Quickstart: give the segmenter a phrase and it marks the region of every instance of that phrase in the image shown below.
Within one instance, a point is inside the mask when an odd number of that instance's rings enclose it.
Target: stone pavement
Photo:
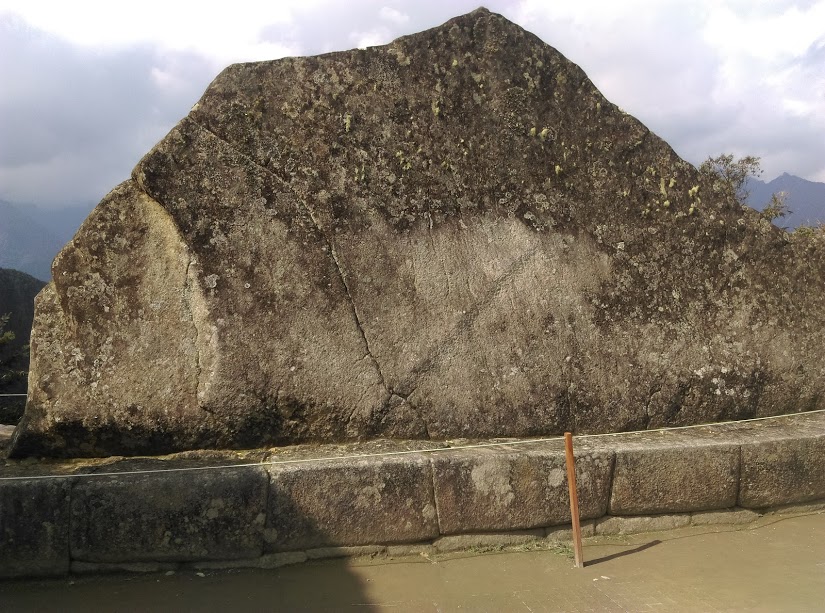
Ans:
[[[663,533],[640,534],[631,537],[590,539],[584,547],[585,569],[574,569],[567,558],[542,552],[508,553],[456,558],[396,571],[426,594],[407,600],[395,598],[385,586],[391,575],[385,567],[355,569],[366,582],[368,601],[380,610],[405,611],[526,611],[530,612],[633,611],[825,611],[825,513],[802,516],[767,516],[749,526],[693,528]]]
[[[666,532],[588,539],[584,551],[587,567],[576,570],[564,551],[467,552],[434,556],[319,561],[268,571],[179,572],[171,575],[88,577],[48,581],[0,582],[0,602],[4,611],[407,611],[523,611],[527,612],[700,611],[825,611],[825,511],[814,511],[793,515],[767,515],[745,526],[697,526]]]

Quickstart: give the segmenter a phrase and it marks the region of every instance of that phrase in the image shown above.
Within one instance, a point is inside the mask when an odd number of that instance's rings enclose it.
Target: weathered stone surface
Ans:
[[[266,533],[266,550],[270,552],[310,549],[333,546],[347,546],[398,543],[430,540],[439,534],[429,461],[425,457],[407,455],[399,458],[374,458],[320,462],[311,464],[274,465],[269,468],[271,476]]]
[[[739,481],[739,445],[731,443],[715,443],[693,439],[688,436],[652,434],[617,448],[609,511],[613,515],[643,515],[729,508],[736,504]]]
[[[815,238],[793,238],[725,197],[642,124],[606,100],[580,69],[551,47],[500,16],[482,9],[380,48],[230,66],[217,77],[191,112],[137,165],[132,177],[104,199],[55,262],[54,279],[38,298],[32,345],[31,395],[12,450],[15,455],[91,455],[153,453],[192,448],[388,437],[528,436],[569,430],[600,432],[731,419],[825,407],[824,295],[823,248]]]
[[[454,452],[433,456],[434,485],[441,534],[450,534],[467,532],[526,529],[570,522],[569,497],[563,449],[557,448],[533,448],[518,450],[477,449],[464,452]],[[613,456],[609,451],[579,454],[576,459],[576,472],[581,517],[585,519],[600,517],[606,513]]]
[[[595,535],[616,535],[669,530],[684,527],[690,524],[691,518],[690,514],[666,514],[662,515],[622,517],[618,516],[609,516],[597,520],[595,527]]]
[[[262,552],[268,482],[268,476],[263,468],[246,468],[168,472],[87,478],[77,483],[72,493],[71,510],[71,544],[72,558],[79,561],[108,563],[162,561],[222,560],[260,556]]]
[[[825,433],[805,438],[782,438],[742,444],[741,453],[742,463],[739,496],[739,506],[750,508],[760,508],[825,499]]]
[[[42,576],[65,574],[69,571],[69,496],[71,484],[68,479],[26,480],[0,482],[0,578],[9,577]]]

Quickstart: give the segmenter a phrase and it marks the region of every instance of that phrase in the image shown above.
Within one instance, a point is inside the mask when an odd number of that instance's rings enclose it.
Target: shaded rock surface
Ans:
[[[823,408],[823,250],[819,245],[794,241],[751,210],[725,200],[662,140],[603,97],[579,67],[531,34],[482,8],[436,28],[369,49],[230,66],[219,75],[189,114],[136,166],[132,177],[105,197],[53,264],[54,279],[37,299],[29,402],[11,450],[14,455],[92,455],[154,453],[185,449],[361,439],[514,436],[641,429]]]
[[[116,475],[82,480],[75,484],[72,492],[70,533],[73,559],[85,562],[119,563],[123,562],[172,561],[247,558],[262,554],[268,478],[263,469],[247,468],[241,470],[229,469],[220,470]]]

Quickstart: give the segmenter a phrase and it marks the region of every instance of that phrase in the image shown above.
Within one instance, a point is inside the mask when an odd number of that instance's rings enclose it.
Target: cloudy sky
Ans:
[[[396,37],[429,28],[477,7],[482,0],[246,0],[186,2],[174,0],[143,0],[139,2],[0,0],[0,199],[51,207],[93,203],[126,177],[141,156],[187,113],[214,76],[228,63],[319,53],[387,43]],[[485,6],[528,29],[581,66],[606,97],[643,121],[693,164],[720,152],[761,156],[766,180],[786,171],[814,181],[825,181],[825,0],[486,0]]]

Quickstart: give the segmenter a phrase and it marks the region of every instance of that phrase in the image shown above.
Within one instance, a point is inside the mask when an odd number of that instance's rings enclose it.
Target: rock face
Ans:
[[[738,204],[720,199],[709,182],[642,124],[606,100],[578,67],[527,31],[482,8],[436,28],[366,50],[231,66],[218,76],[192,110],[97,207],[53,265],[54,279],[38,297],[28,407],[12,445],[14,455],[82,455],[154,453],[201,447],[230,447],[382,437],[415,438],[526,436],[574,431],[601,432],[734,419],[825,407],[823,250],[810,239],[796,241]]]

